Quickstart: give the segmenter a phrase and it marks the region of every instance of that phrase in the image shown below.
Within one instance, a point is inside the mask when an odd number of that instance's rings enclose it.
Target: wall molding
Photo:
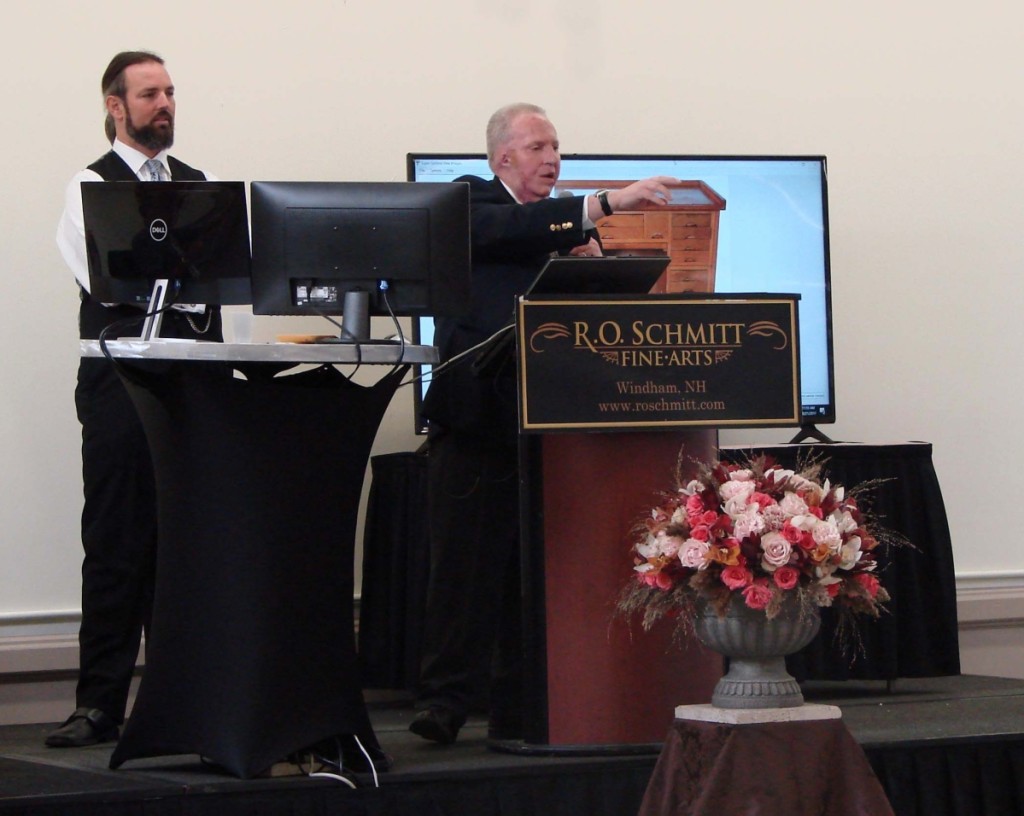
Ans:
[[[1024,571],[1006,572],[982,572],[957,575],[956,584],[958,621],[960,630],[1005,628],[1024,626]]]
[[[0,676],[75,671],[78,667],[78,645],[77,636],[81,615],[78,609],[21,613],[0,613]],[[1024,571],[958,573],[956,581],[958,623],[960,631],[1024,628]],[[358,597],[355,601],[357,632],[359,604]]]

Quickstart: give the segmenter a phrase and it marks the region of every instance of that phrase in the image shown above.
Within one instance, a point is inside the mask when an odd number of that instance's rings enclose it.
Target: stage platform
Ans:
[[[472,718],[455,746],[440,747],[418,739],[405,730],[414,712],[401,702],[371,704],[371,716],[381,744],[394,760],[392,770],[381,775],[378,789],[369,775],[358,774],[356,790],[334,780],[292,776],[239,780],[190,756],[131,761],[117,772],[107,769],[112,745],[75,749],[47,749],[42,740],[53,724],[0,726],[0,814],[33,814],[199,816],[339,814],[365,816],[628,816],[637,812],[660,746],[629,756],[538,756],[495,752],[487,748],[485,721]],[[963,676],[896,680],[890,687],[883,681],[810,682],[803,687],[807,701],[840,706],[847,728],[863,747],[898,816],[1011,816],[1024,813],[1024,681],[991,677]]]

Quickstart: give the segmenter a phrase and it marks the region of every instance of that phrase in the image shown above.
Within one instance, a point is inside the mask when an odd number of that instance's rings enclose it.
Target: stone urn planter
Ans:
[[[712,696],[712,705],[722,708],[739,709],[796,707],[804,704],[803,695],[795,679],[788,672],[785,665],[785,657],[798,651],[811,642],[820,629],[820,610],[814,606],[803,607],[795,601],[785,603],[777,616],[769,620],[763,610],[750,609],[739,595],[732,600],[725,616],[720,617],[708,606],[694,621],[696,635],[703,644],[729,659],[729,672],[717,683]]]

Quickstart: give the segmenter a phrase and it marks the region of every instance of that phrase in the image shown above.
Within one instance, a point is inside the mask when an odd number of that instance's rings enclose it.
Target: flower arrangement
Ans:
[[[804,611],[811,607],[835,607],[841,612],[878,616],[889,596],[877,577],[877,554],[880,544],[895,540],[891,533],[874,528],[858,504],[858,496],[878,483],[872,481],[849,491],[822,478],[824,466],[819,462],[804,463],[795,471],[779,467],[770,457],[761,456],[739,464],[716,462],[699,464],[696,476],[669,494],[636,526],[633,537],[634,579],[627,587],[618,606],[624,612],[642,611],[644,629],[664,615],[678,615],[681,626],[690,626],[700,607],[706,605],[722,616],[735,597],[773,619],[787,601],[798,601]]]

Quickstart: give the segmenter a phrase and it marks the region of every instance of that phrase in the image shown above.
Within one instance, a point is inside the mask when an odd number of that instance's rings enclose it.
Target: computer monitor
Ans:
[[[766,156],[563,154],[559,182],[552,195],[586,195],[609,183],[630,181],[663,174],[685,181],[701,182],[723,200],[714,235],[713,293],[795,293],[800,295],[801,411],[805,425],[835,422],[836,412],[830,282],[829,231],[826,157],[814,155]],[[448,181],[467,174],[489,178],[493,175],[483,154],[411,153],[407,157],[407,177],[410,181],[432,183]],[[679,258],[682,274],[689,268],[706,276],[710,258],[706,248]],[[415,323],[417,342],[431,343],[433,324],[423,318]],[[622,244],[622,226],[602,230],[602,235]],[[693,232],[708,231],[708,226],[697,224]]]
[[[149,304],[157,280],[168,280],[168,302],[226,305],[251,303],[249,229],[244,183],[227,181],[172,181],[168,182],[100,181],[82,183],[83,214],[91,296],[104,303]]]
[[[290,315],[342,315],[345,327],[358,326],[347,339],[366,340],[363,317],[351,314],[345,303],[377,316],[457,315],[468,307],[470,283],[469,190],[467,184],[415,184],[404,182],[288,182],[256,181],[251,184],[253,273],[253,311],[257,314]]]

